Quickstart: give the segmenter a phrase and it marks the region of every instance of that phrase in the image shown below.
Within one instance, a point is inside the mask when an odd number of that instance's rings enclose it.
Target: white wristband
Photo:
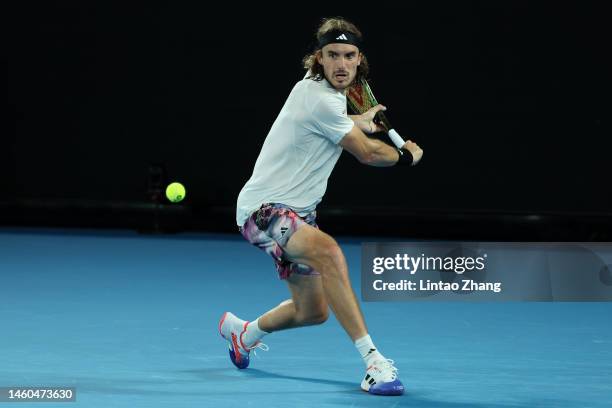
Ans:
[[[388,134],[390,138],[397,148],[400,149],[403,145],[404,147],[405,142],[402,138],[394,129],[389,129]]]

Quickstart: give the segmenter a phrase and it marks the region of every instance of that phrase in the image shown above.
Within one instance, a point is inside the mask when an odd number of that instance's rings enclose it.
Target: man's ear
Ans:
[[[316,60],[318,64],[322,65],[322,52],[321,50],[317,50],[315,53]]]

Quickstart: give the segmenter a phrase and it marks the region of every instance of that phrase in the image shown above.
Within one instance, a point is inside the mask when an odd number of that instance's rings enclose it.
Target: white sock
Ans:
[[[384,359],[382,355],[376,348],[369,334],[356,340],[354,344],[363,359],[366,366],[369,366],[371,362],[375,360]]]
[[[257,319],[249,323],[247,326],[246,332],[242,335],[242,340],[245,345],[250,348],[258,341],[262,338],[269,333],[264,331],[260,329],[259,324],[259,317]]]

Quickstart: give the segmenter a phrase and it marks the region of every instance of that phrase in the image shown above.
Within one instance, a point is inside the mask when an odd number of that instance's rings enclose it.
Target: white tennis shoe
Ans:
[[[220,319],[218,327],[220,335],[229,342],[229,355],[232,362],[237,368],[242,369],[247,368],[250,362],[250,351],[257,348],[267,351],[269,347],[259,341],[249,348],[244,343],[242,338],[246,330],[249,322],[240,319],[230,312],[225,312]]]
[[[380,395],[402,395],[404,392],[404,387],[397,375],[398,369],[393,365],[395,361],[388,359],[380,359],[372,362],[366,370],[366,374],[361,384],[361,389],[371,394]]]

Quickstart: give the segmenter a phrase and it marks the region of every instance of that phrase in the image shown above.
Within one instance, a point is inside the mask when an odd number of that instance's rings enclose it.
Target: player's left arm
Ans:
[[[368,134],[384,131],[385,129],[374,121],[375,116],[377,112],[387,110],[384,106],[379,104],[373,107],[367,111],[360,115],[348,115],[350,119],[354,122],[357,127],[365,133]]]
[[[378,167],[384,167],[391,166],[399,162],[400,156],[399,152],[388,145],[378,140],[367,137],[365,133],[375,133],[387,130],[374,121],[377,112],[387,110],[384,106],[379,104],[360,115],[348,115],[355,125],[351,131],[343,137],[340,143],[341,146],[355,156],[361,163]],[[408,162],[415,166],[420,160],[423,154],[423,150],[414,142],[407,140],[402,148],[403,154],[409,154],[410,160],[402,160],[402,164]]]
[[[355,125],[352,130],[345,135],[340,141],[340,145],[354,156],[363,164],[378,167],[387,167],[395,165],[399,159],[399,153],[396,149],[381,141],[376,139],[372,139],[365,135],[359,127]]]

